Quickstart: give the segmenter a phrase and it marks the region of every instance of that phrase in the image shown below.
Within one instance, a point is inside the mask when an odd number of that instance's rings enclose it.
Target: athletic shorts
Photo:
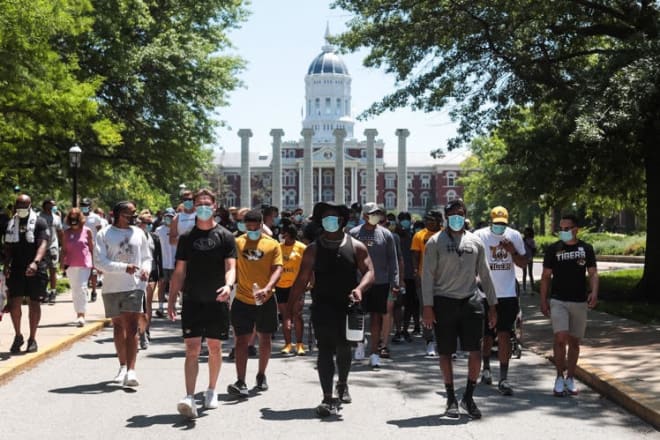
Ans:
[[[475,351],[480,351],[483,334],[484,316],[485,312],[479,294],[467,298],[459,299],[435,296],[433,306],[436,318],[435,331],[438,353],[444,355],[450,355],[456,352],[457,346],[457,338],[459,338],[462,350],[470,352]]]
[[[374,285],[368,290],[364,294],[362,302],[365,313],[379,313],[383,314],[387,313],[387,301],[390,289],[389,284],[380,284],[378,285]]]
[[[159,280],[160,281],[164,282],[166,287],[165,288],[166,292],[169,288],[169,283],[171,279],[174,270],[172,269],[163,269],[161,276]]]
[[[496,329],[490,329],[488,326],[488,314],[484,312],[484,336],[496,336],[496,332],[507,332],[514,329],[515,322],[520,309],[519,306],[519,301],[517,297],[507,297],[505,298],[498,298],[498,304],[496,305],[497,317],[497,322]],[[483,300],[484,311],[487,312],[488,308],[488,303],[484,298]]]
[[[103,292],[102,296],[104,305],[106,318],[112,318],[117,317],[122,313],[128,312],[139,313],[143,312],[143,303],[145,295],[145,292],[141,290],[134,290],[130,291],[107,293]]]
[[[563,301],[555,299],[550,299],[550,313],[553,333],[564,332],[568,331],[571,336],[580,339],[584,338],[586,327],[588,306],[586,302],[579,302]]]
[[[252,332],[256,325],[257,332],[271,334],[276,332],[278,327],[277,301],[274,294],[265,303],[260,306],[247,304],[237,299],[232,302],[231,309],[231,322],[236,336],[240,336],[253,333]]]
[[[55,247],[52,247],[46,250],[45,259],[48,267],[51,268],[57,269],[58,268],[59,258],[59,249]]]
[[[277,303],[280,304],[286,304],[288,301],[291,288],[284,288],[276,287],[275,290],[275,294],[277,299]]]
[[[16,274],[12,271],[9,278],[6,281],[8,292],[8,297],[12,298],[17,297],[29,297],[30,300],[37,301],[46,296],[47,292],[48,277],[46,273],[42,271],[38,271],[34,276],[25,276],[23,271]]]
[[[159,274],[158,270],[152,270],[149,275],[149,277],[148,281],[151,282],[158,282],[160,277]]]
[[[183,338],[204,337],[212,339],[227,340],[229,332],[229,308],[227,302],[217,302],[205,303],[194,301],[184,300],[181,313],[181,326],[183,334]]]

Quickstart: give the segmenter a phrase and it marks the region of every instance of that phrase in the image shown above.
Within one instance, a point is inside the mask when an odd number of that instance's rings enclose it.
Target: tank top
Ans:
[[[177,236],[179,237],[183,234],[191,231],[194,225],[196,220],[196,216],[195,212],[189,213],[183,212],[178,213]]]
[[[88,234],[91,230],[85,226],[77,230],[68,229],[64,231],[65,238],[66,256],[64,263],[69,266],[74,267],[79,267],[92,268],[92,257],[89,249]]]
[[[321,238],[316,240],[316,254],[314,267],[315,279],[314,286],[311,293],[312,299],[312,320],[317,324],[336,322],[344,320],[348,309],[350,292],[358,285],[358,269],[355,256],[355,252],[351,237],[345,234],[343,242],[338,248],[334,249],[323,246]]]

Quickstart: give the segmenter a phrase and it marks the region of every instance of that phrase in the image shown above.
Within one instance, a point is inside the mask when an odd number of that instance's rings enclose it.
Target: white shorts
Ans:
[[[583,339],[586,330],[587,312],[587,302],[579,302],[563,301],[555,299],[550,299],[550,305],[551,321],[554,334],[555,333],[568,331],[571,336],[579,339]]]

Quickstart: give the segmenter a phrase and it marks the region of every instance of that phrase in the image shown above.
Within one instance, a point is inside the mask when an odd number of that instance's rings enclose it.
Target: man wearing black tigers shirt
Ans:
[[[567,394],[576,395],[578,391],[574,377],[580,349],[580,341],[584,336],[586,327],[587,309],[596,306],[598,294],[598,278],[595,254],[592,246],[577,238],[578,227],[576,217],[570,214],[563,216],[560,222],[559,240],[547,248],[544,258],[540,292],[542,313],[551,318],[554,336],[553,352],[557,375],[553,392],[557,397]],[[585,271],[588,273],[590,289],[587,294]],[[549,301],[548,294],[552,278],[552,285]],[[568,377],[562,376],[565,368]]]

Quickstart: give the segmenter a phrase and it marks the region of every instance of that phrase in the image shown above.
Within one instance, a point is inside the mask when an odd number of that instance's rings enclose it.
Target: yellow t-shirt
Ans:
[[[419,257],[418,274],[421,276],[423,268],[423,260],[425,249],[426,242],[435,234],[441,231],[432,231],[426,228],[425,228],[417,232],[413,237],[411,245],[411,250],[419,252]]]
[[[272,266],[283,266],[282,254],[279,243],[272,238],[262,234],[260,239],[256,241],[249,240],[246,234],[236,238],[237,256],[237,276],[238,282],[237,287],[236,298],[246,304],[255,304],[252,288],[254,283],[258,284],[261,288],[268,284],[271,276],[271,270]],[[267,301],[272,295],[272,291],[266,299]]]
[[[300,270],[303,254],[306,248],[306,245],[296,240],[292,245],[288,246],[283,243],[280,244],[283,260],[283,272],[276,286],[280,288],[290,288],[294,283]]]

